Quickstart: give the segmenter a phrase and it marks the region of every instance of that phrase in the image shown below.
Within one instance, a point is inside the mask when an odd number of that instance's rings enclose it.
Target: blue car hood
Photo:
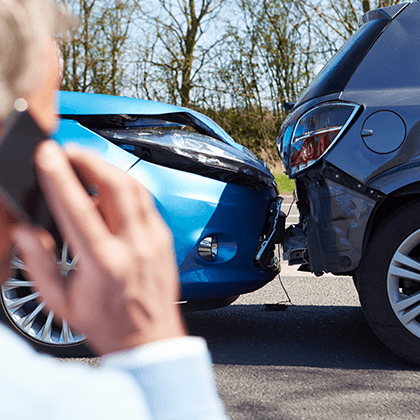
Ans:
[[[248,150],[234,141],[225,131],[209,118],[197,112],[190,109],[162,103],[142,99],[99,94],[74,92],[58,91],[59,114],[64,116],[79,115],[140,115],[144,116],[151,115],[183,114],[187,116],[204,130],[207,134],[220,140],[239,150],[249,152]]]
[[[257,188],[275,188],[274,178],[265,163],[259,160],[253,153],[243,146],[235,142],[228,134],[211,119],[195,111],[182,107],[141,99],[89,93],[80,93],[59,91],[58,94],[59,112],[62,118],[62,124],[70,127],[71,122],[77,123],[79,129],[83,128],[86,132],[85,137],[89,137],[92,143],[98,144],[98,134],[119,145],[123,141],[135,141],[136,146],[141,143],[142,138],[128,139],[128,134],[134,132],[137,128],[143,130],[152,127],[179,127],[190,126],[201,135],[211,137],[207,142],[216,141],[220,146],[220,154],[215,157],[210,154],[206,160],[204,151],[197,162],[193,157],[184,159],[181,163],[179,155],[175,161],[171,149],[169,161],[162,153],[164,143],[160,144],[161,138],[156,138],[154,144],[155,150],[158,144],[162,150],[154,152],[152,162],[224,181],[228,180]],[[101,124],[106,120],[105,127],[108,131],[101,130]],[[229,159],[235,161],[234,169],[230,166]],[[124,159],[124,168],[129,164],[128,159]],[[116,132],[112,130],[112,124],[117,124]],[[124,130],[120,131],[121,120],[124,125]],[[61,137],[68,137],[71,133],[62,134]],[[125,128],[133,129],[125,132]],[[147,148],[151,147],[149,142]]]

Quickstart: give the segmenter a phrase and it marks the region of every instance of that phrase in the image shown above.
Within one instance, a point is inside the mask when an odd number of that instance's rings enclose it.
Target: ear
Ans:
[[[23,92],[21,97],[28,102],[28,109],[35,120],[45,133],[50,133],[55,129],[57,111],[56,106],[56,91],[59,87],[60,83],[59,68],[59,57],[57,52],[57,48],[52,38],[46,38],[40,50],[38,59],[39,65],[37,73],[34,78],[31,88]]]

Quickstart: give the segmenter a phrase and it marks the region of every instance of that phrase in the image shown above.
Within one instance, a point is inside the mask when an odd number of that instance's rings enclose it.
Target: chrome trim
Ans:
[[[328,133],[332,131],[336,131],[338,129],[342,129],[343,126],[333,126],[327,129],[317,130],[312,131],[307,134],[297,137],[296,136],[296,141],[290,143],[292,144],[296,142],[297,141],[303,140],[312,136],[321,134]]]
[[[207,261],[212,262],[213,262],[217,259],[218,251],[218,244],[217,237],[215,236],[207,236],[200,241],[198,247],[198,252],[201,257]]]
[[[278,227],[279,222],[281,213],[281,205],[283,201],[283,197],[278,197],[275,203],[275,214],[272,226],[267,238],[260,243],[255,255],[254,262],[257,267],[262,267],[261,260],[263,255],[267,250],[268,246],[273,243],[273,239],[275,234]],[[279,267],[279,263],[276,257],[272,265],[266,268],[273,270],[277,270]]]

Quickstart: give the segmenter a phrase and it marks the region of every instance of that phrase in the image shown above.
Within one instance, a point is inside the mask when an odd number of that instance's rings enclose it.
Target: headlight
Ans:
[[[296,123],[290,142],[290,176],[295,175],[302,170],[307,168],[313,164],[332,147],[334,143],[338,141],[342,134],[354,118],[361,105],[342,103],[327,103],[315,107],[304,114]],[[287,144],[283,144],[284,149]]]
[[[99,134],[142,159],[161,165],[205,176],[227,182],[233,182],[259,189],[272,186],[274,178],[264,164],[258,160],[253,154],[246,149],[240,150],[208,136],[193,132],[178,130],[151,130],[135,128],[131,129],[99,129],[95,131]]]

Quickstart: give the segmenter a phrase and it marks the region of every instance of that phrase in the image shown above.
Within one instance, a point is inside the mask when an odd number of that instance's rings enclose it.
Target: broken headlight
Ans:
[[[290,175],[293,176],[315,163],[320,157],[326,153],[341,136],[355,116],[360,106],[355,104],[343,103],[327,103],[315,107],[304,114],[296,123],[290,142]]]
[[[274,178],[265,165],[260,161],[247,149],[239,150],[221,141],[205,135],[193,132],[176,129],[157,130],[138,128],[128,129],[100,129],[95,131],[115,144],[144,160],[160,165],[197,174],[227,182],[237,183],[257,189],[268,188],[275,189]]]

